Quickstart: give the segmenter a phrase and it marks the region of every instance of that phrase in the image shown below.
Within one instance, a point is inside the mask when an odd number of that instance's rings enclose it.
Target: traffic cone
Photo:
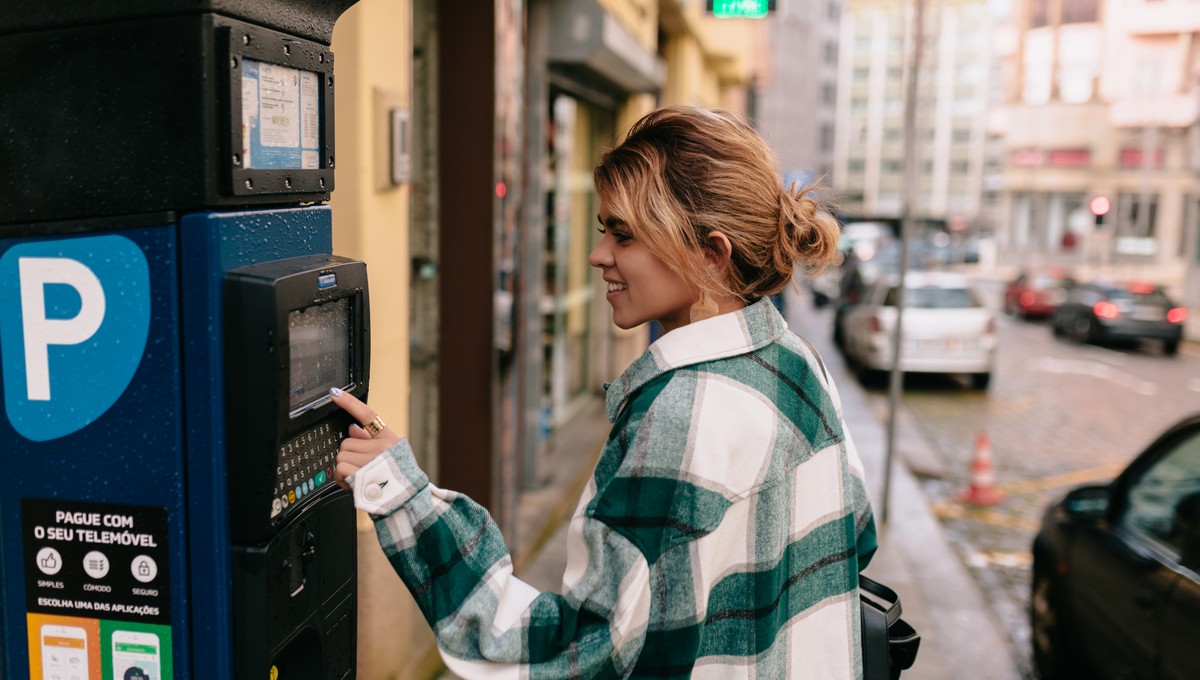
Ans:
[[[1003,500],[1004,495],[996,486],[996,480],[989,440],[986,432],[980,431],[976,438],[975,451],[971,464],[971,472],[969,486],[957,495],[957,500],[963,503],[979,506],[993,505]]]

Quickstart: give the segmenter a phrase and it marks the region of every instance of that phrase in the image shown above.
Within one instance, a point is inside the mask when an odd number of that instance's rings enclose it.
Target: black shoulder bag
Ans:
[[[863,680],[898,680],[901,672],[911,667],[915,660],[919,648],[920,636],[913,627],[901,618],[902,608],[899,596],[894,590],[859,573],[859,590],[860,594]],[[827,370],[815,347],[805,338],[798,336],[806,344],[821,368],[827,380],[831,380]]]
[[[859,584],[861,608],[861,626],[864,680],[897,680],[903,670],[910,668],[914,662],[919,648],[920,636],[908,623],[901,618],[902,609],[898,593],[860,573]]]

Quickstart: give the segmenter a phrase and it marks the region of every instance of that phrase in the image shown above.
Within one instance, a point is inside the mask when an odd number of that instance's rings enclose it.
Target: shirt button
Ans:
[[[366,487],[364,494],[368,500],[375,501],[379,499],[382,494],[382,490],[379,484],[373,483]]]

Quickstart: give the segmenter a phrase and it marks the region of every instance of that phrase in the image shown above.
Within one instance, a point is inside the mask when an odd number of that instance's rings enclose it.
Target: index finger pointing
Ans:
[[[352,416],[361,426],[374,420],[377,416],[373,409],[354,396],[336,387],[330,389],[330,395],[333,402]]]

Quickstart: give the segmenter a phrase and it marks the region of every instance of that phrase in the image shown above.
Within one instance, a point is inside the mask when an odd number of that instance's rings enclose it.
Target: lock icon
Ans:
[[[152,581],[157,577],[158,571],[158,567],[153,558],[147,555],[140,555],[135,558],[131,564],[131,572],[134,578],[142,583],[148,583]]]

